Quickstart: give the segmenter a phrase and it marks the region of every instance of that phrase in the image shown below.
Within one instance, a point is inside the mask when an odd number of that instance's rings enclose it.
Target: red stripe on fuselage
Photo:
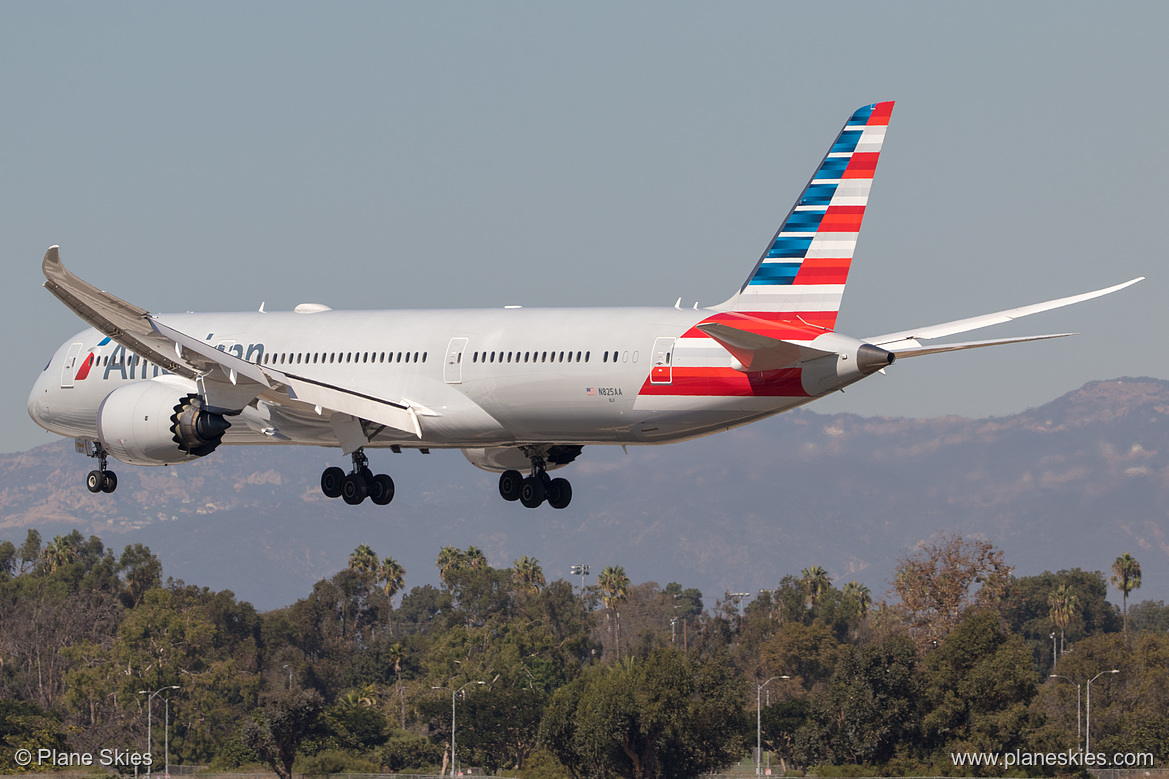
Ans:
[[[788,368],[771,371],[746,373],[729,368],[707,367],[675,367],[673,369],[673,380],[671,384],[652,384],[647,377],[638,395],[646,396],[700,396],[733,397],[810,397],[803,387],[800,368]]]
[[[94,361],[94,355],[91,351],[76,374],[75,381],[80,381],[86,379]]]

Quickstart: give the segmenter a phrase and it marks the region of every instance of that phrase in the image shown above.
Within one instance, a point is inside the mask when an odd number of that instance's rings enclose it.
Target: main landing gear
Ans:
[[[537,509],[546,499],[550,506],[556,509],[566,508],[572,500],[572,490],[570,482],[563,478],[552,478],[548,476],[544,459],[539,456],[531,456],[532,470],[531,475],[525,478],[518,470],[507,470],[500,475],[499,490],[502,497],[509,501],[519,500],[524,507]]]
[[[93,442],[92,451],[87,453],[98,460],[98,469],[89,472],[86,483],[88,490],[92,493],[112,493],[117,489],[118,480],[115,472],[107,470],[107,453],[99,442]]]
[[[324,470],[321,477],[321,490],[329,498],[341,497],[348,505],[358,505],[368,497],[377,505],[388,505],[392,500],[395,493],[394,483],[390,476],[383,474],[374,475],[368,466],[368,460],[362,449],[352,452],[352,471],[347,475],[340,467],[331,467]]]

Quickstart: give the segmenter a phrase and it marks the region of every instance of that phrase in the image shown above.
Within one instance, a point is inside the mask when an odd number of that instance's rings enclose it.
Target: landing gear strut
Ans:
[[[352,453],[352,470],[348,475],[340,467],[331,467],[324,470],[321,477],[321,490],[329,498],[341,497],[348,505],[358,505],[368,497],[377,505],[388,505],[392,500],[395,493],[394,481],[386,474],[374,474],[368,466],[368,459],[361,448]]]
[[[116,489],[118,482],[115,472],[107,470],[107,462],[108,454],[99,442],[86,442],[86,453],[98,460],[98,469],[89,472],[86,483],[88,490],[92,493],[113,493]]]
[[[518,500],[527,508],[537,508],[546,500],[550,506],[556,509],[562,509],[568,506],[572,497],[572,490],[570,482],[563,478],[550,478],[546,471],[546,462],[541,454],[531,453],[529,457],[531,464],[531,475],[525,478],[518,470],[507,470],[500,475],[499,490],[502,497],[510,502]]]

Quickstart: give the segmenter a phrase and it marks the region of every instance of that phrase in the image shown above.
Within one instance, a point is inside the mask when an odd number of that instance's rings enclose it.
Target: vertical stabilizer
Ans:
[[[890,101],[859,108],[848,120],[739,292],[716,309],[733,311],[779,313],[819,327],[834,328],[879,156],[894,103]]]

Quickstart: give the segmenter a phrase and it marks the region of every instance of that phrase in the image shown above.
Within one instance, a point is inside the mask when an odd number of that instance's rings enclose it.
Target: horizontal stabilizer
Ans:
[[[704,332],[729,351],[743,367],[744,370],[757,371],[774,370],[833,353],[792,342],[774,338],[746,330],[715,322],[697,324],[698,329]]]
[[[1010,321],[1034,314],[1070,305],[1112,293],[1128,287],[1144,279],[1139,277],[1130,281],[1100,290],[1007,310],[929,326],[864,339],[865,341],[897,353],[901,356],[903,347],[913,348],[919,346],[919,341],[943,337]],[[991,341],[980,345],[992,345]]]
[[[918,356],[1007,344],[1043,340],[1066,337],[1075,333],[1053,334],[979,341],[948,344],[930,347],[918,346],[906,346],[892,350],[897,360]],[[904,341],[900,343],[910,343]]]

